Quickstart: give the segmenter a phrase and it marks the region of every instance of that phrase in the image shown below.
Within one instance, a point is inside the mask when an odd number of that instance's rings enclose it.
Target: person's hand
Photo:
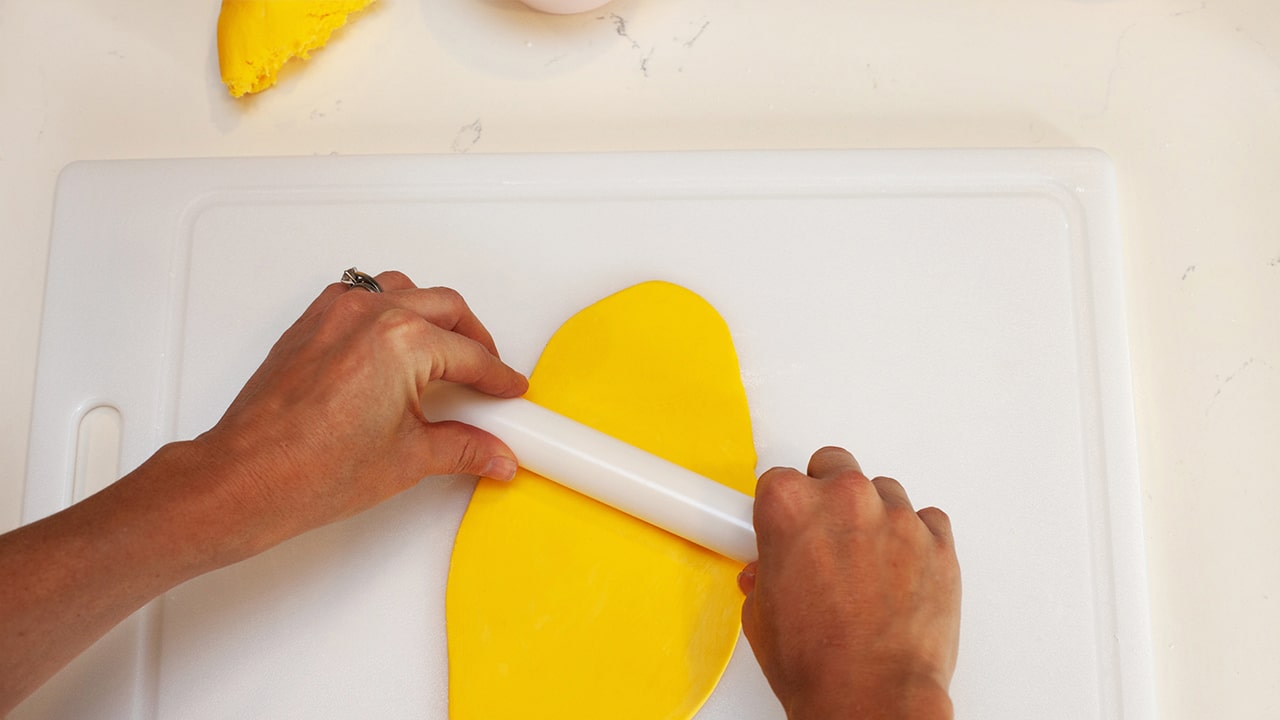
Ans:
[[[501,362],[491,336],[457,293],[445,288],[419,289],[400,272],[386,272],[376,277],[385,292],[375,293],[337,283],[327,287],[278,342],[214,428],[190,443],[225,470],[214,480],[249,527],[229,527],[245,536],[247,554],[309,529],[358,513],[417,483],[423,476],[458,473],[510,479],[517,469],[514,455],[504,443],[484,431],[455,422],[428,423],[421,413],[420,398],[428,383],[439,380],[462,383],[496,396],[515,397],[527,390],[527,378]]]
[[[135,470],[93,496],[46,518],[0,536],[0,633],[0,717],[122,619],[159,594],[197,575],[244,559],[303,532],[364,510],[434,474],[463,473],[509,479],[517,469],[511,450],[490,434],[458,423],[427,423],[418,400],[427,384],[438,379],[459,382],[497,396],[513,397],[527,390],[527,379],[501,362],[488,332],[455,292],[445,289],[417,289],[405,276],[390,271],[376,278],[386,292],[376,294],[337,283],[328,286],[278,342],[215,427],[194,440],[168,444]]]
[[[868,479],[848,451],[828,447],[813,454],[806,475],[790,468],[775,468],[762,475],[757,486],[754,516],[760,560],[747,566],[738,579],[746,598],[742,610],[744,631],[767,678],[792,720],[815,718],[923,718],[952,717],[948,691],[958,651],[961,580],[948,516],[936,507],[915,511],[900,483],[890,478]]]

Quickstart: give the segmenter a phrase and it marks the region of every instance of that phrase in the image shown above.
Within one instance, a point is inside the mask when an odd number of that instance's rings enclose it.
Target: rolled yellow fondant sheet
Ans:
[[[739,636],[741,597],[734,580],[742,565],[523,470],[510,484],[481,480],[459,530],[451,562],[446,600],[449,658],[450,714],[456,720],[518,718],[689,718],[702,706],[722,674]],[[531,377],[528,399],[747,494],[753,493],[755,456],[745,395],[729,330],[714,308],[692,292],[668,283],[650,282],[617,293],[576,314],[552,337]]]

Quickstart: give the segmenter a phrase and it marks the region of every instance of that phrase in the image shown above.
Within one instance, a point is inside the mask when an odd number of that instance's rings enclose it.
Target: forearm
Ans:
[[[212,541],[219,528],[210,528],[208,519],[216,516],[217,495],[193,486],[193,468],[202,462],[189,443],[165,447],[143,466],[96,495],[64,511],[0,537],[0,693],[1,717],[63,666],[127,616],[163,592],[188,579],[236,559],[243,549]]]

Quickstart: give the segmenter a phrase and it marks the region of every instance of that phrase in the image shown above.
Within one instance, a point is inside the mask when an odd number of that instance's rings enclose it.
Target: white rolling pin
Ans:
[[[752,522],[753,498],[696,473],[524,399],[497,399],[459,385],[441,382],[431,384],[422,407],[426,418],[431,421],[455,420],[486,430],[504,441],[515,452],[520,466],[612,507],[742,563],[757,560],[756,538]]]

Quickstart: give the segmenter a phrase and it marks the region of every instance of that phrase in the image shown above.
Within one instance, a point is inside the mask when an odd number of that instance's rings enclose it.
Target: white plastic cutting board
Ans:
[[[953,693],[960,718],[1154,718],[1144,557],[1112,169],[1100,152],[1074,151],[873,151],[544,156],[342,157],[82,163],[64,170],[57,194],[25,507],[27,521],[52,513],[101,483],[75,476],[80,419],[95,407],[112,407],[122,417],[121,471],[136,466],[159,445],[209,428],[278,336],[319,290],[348,267],[402,269],[418,282],[460,289],[490,328],[508,362],[529,372],[547,338],[571,313],[620,288],[655,277],[686,285],[718,307],[734,333],[751,407],[761,470],[776,464],[801,466],[821,444],[848,445],[870,473],[896,475],[919,505],[939,505],[953,516],[964,580],[963,640]],[[472,485],[466,478],[434,478],[363,516],[316,531],[251,560],[178,587],[126,622],[26,703],[14,717],[178,718],[311,717],[444,718],[447,712],[443,601],[450,546]],[[700,718],[782,718],[744,640]]]

